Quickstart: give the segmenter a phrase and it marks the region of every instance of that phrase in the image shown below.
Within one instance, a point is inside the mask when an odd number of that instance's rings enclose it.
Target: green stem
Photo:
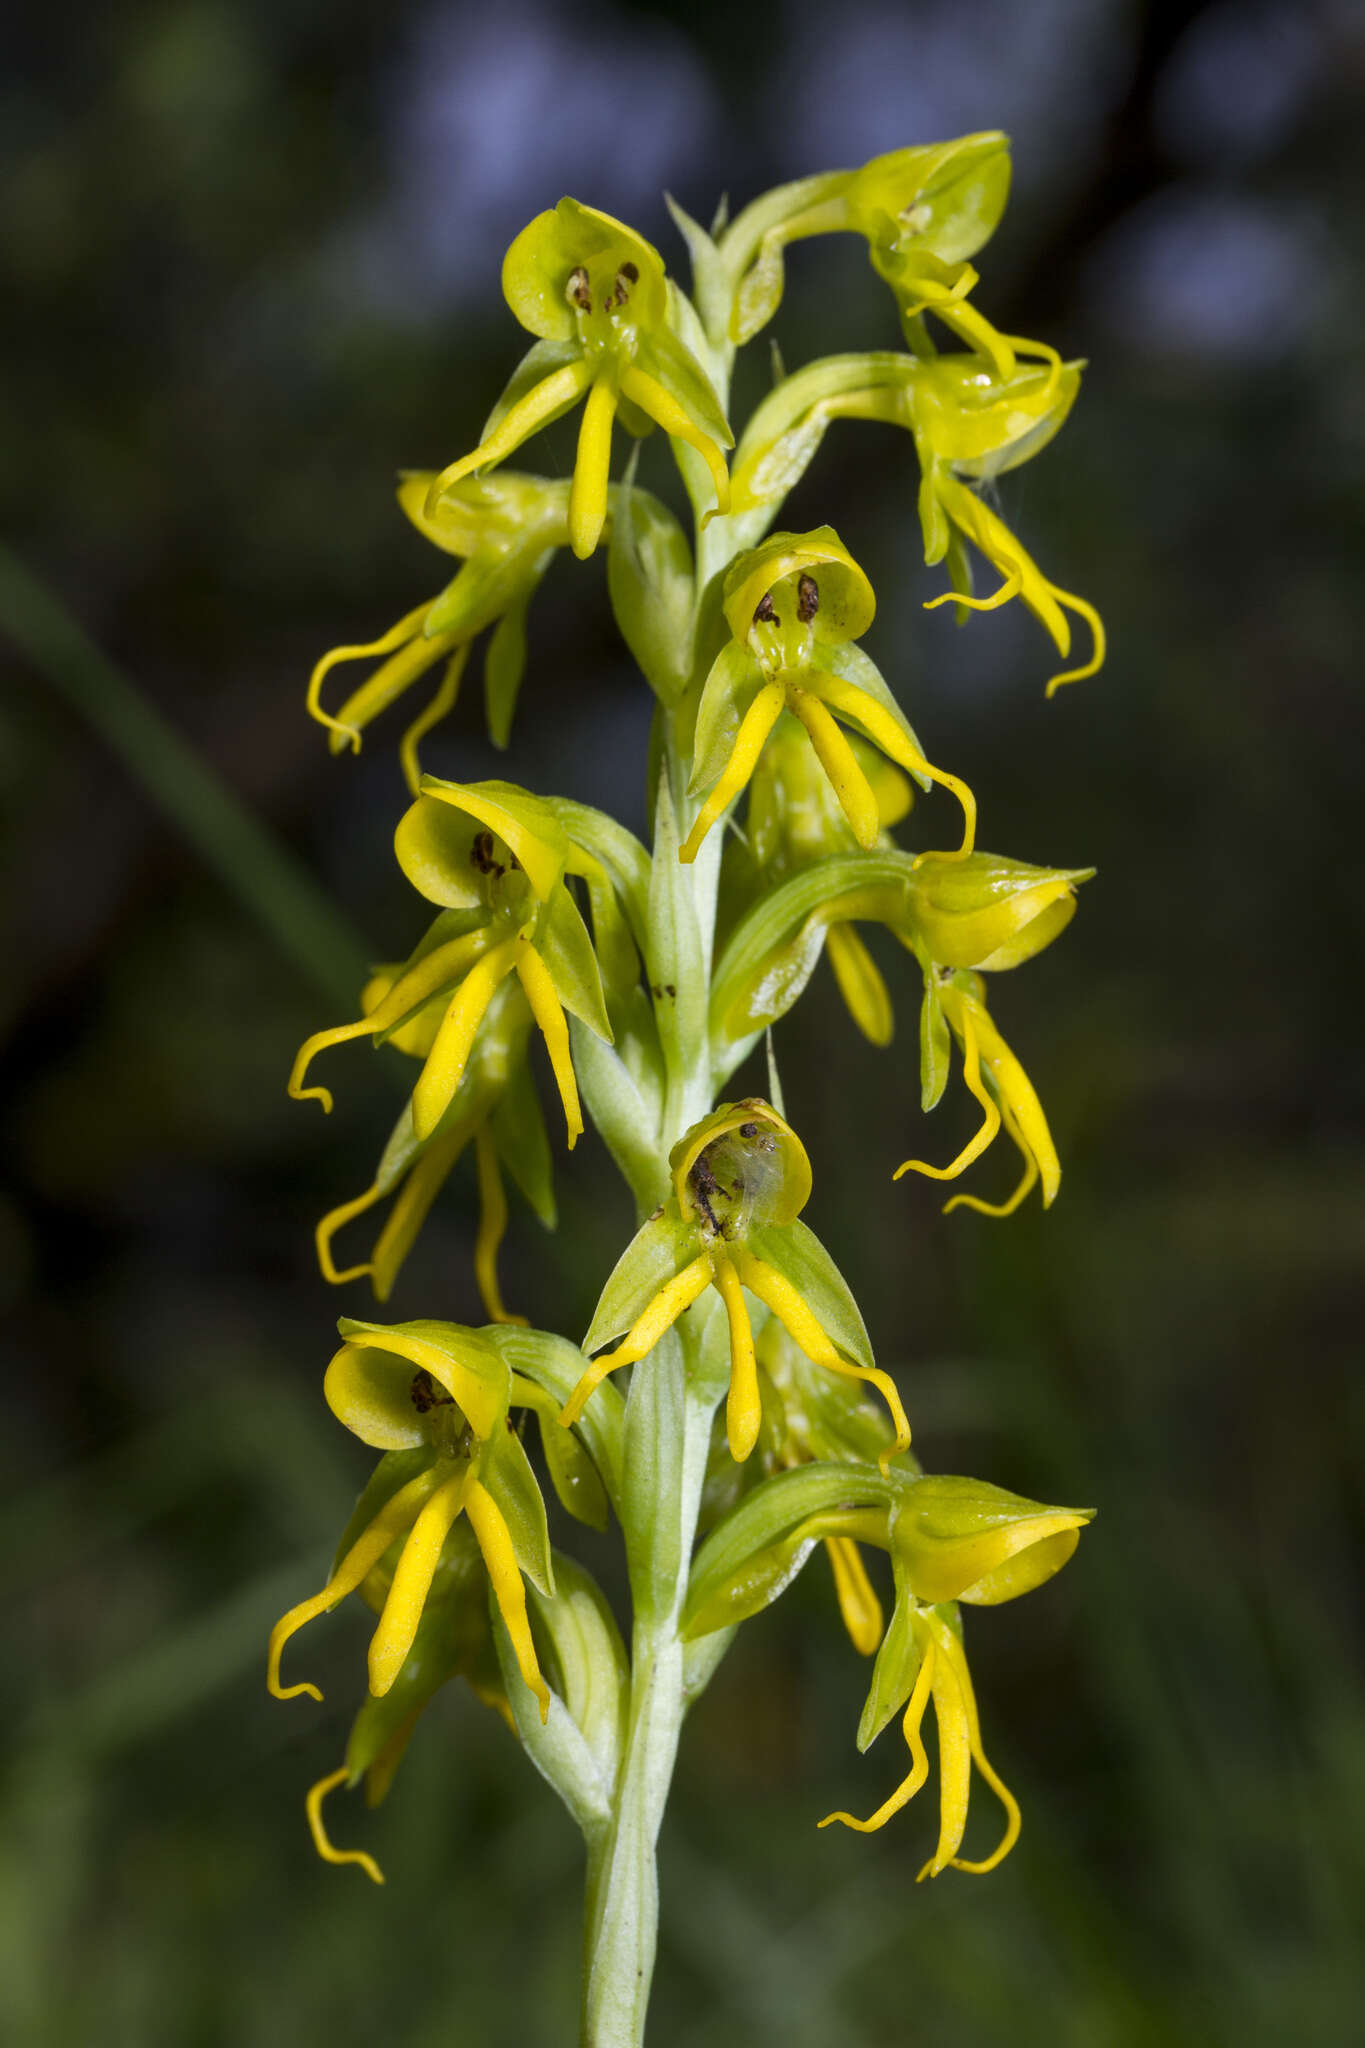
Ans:
[[[59,601],[11,552],[0,543],[0,621],[35,666],[97,730],[155,802],[294,964],[303,969],[330,1000],[350,1008],[366,973],[366,951],[359,936],[283,844],[252,815],[70,615]]]
[[[627,1404],[622,1513],[635,1622],[625,1743],[607,1829],[589,1844],[582,2035],[583,2048],[638,2048],[642,2042],[657,1941],[658,1899],[655,1849],[673,1775],[681,1727],[688,1706],[719,1659],[688,1671],[679,1626],[685,1601],[714,1412],[728,1379],[728,1346],[706,1343],[714,1299],[709,1294],[688,1313],[634,1373]],[[704,1004],[700,1030],[679,1050],[684,1055],[670,1074],[661,1148],[665,1159],[676,1139],[711,1107],[712,1081]],[[704,989],[709,989],[721,835],[716,831],[690,869],[680,868],[695,920],[697,954],[692,963]],[[661,771],[670,779],[676,817],[684,816],[685,773],[670,738]]]

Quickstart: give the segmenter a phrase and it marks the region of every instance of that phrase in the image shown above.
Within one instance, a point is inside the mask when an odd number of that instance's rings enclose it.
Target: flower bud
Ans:
[[[1037,867],[993,854],[976,852],[959,861],[928,854],[918,862],[909,880],[909,901],[914,924],[933,960],[944,966],[996,971],[1022,964],[1057,938],[1075,913],[1075,885],[1090,878],[1096,870],[1064,870]]]
[[[891,1544],[913,1596],[931,1605],[959,1600],[978,1605],[996,1605],[1032,1590],[1056,1573],[1074,1552],[1080,1531],[1095,1511],[1040,1505],[984,1482],[962,1477],[923,1477],[909,1483],[891,1521]]]

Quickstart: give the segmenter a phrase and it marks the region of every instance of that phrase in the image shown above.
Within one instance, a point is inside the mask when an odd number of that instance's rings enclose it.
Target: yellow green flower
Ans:
[[[904,322],[910,323],[924,310],[932,311],[969,346],[994,350],[1005,374],[1014,366],[1008,338],[999,335],[966,301],[978,275],[966,260],[988,240],[1003,212],[1010,184],[1009,138],[998,132],[982,132],[944,143],[902,149],[877,158],[856,170],[818,175],[775,190],[743,211],[721,239],[720,252],[737,283],[730,335],[739,343],[751,339],[776,311],[782,295],[785,247],[797,240],[833,231],[863,235],[875,269],[893,287]]]
[[[345,1320],[339,1326],[345,1341],[328,1368],[323,1392],[335,1415],[361,1440],[389,1454],[362,1496],[326,1587],[282,1616],[269,1639],[268,1687],[277,1698],[322,1694],[308,1681],[285,1686],[279,1673],[282,1650],[298,1629],[362,1586],[393,1551],[392,1571],[369,1653],[370,1692],[382,1699],[396,1682],[413,1645],[451,1529],[462,1514],[472,1530],[524,1680],[548,1716],[550,1693],[540,1672],[526,1611],[523,1573],[548,1594],[554,1583],[544,1505],[520,1438],[506,1425],[514,1390],[510,1366],[487,1334],[448,1324],[418,1321],[390,1328]]]
[[[810,1162],[797,1136],[767,1103],[750,1098],[719,1107],[685,1134],[670,1154],[673,1194],[639,1231],[609,1279],[583,1347],[586,1352],[619,1338],[588,1367],[560,1414],[566,1426],[576,1421],[592,1392],[611,1371],[644,1360],[681,1315],[712,1286],[725,1306],[729,1332],[731,1371],[726,1413],[729,1447],[736,1462],[747,1460],[758,1438],[763,1411],[746,1290],[778,1319],[808,1358],[833,1373],[876,1384],[891,1410],[896,1430],[895,1449],[909,1445],[909,1428],[894,1382],[873,1363],[865,1328],[845,1284],[817,1238],[798,1220],[811,1192]]]
[[[596,856],[570,836],[551,803],[500,781],[462,785],[426,776],[419,797],[400,821],[394,841],[399,863],[416,889],[444,909],[411,958],[368,1013],[352,1023],[316,1033],[300,1049],[289,1083],[290,1095],[332,1106],[327,1088],[305,1085],[306,1072],[319,1050],[367,1035],[379,1044],[402,1030],[424,1060],[410,1103],[412,1136],[423,1144],[436,1133],[457,1095],[487,1013],[499,988],[514,975],[549,1053],[572,1147],[584,1128],[570,1049],[566,1010],[609,1044],[612,1039],[602,975],[615,987],[634,982],[639,970],[634,945],[607,872]],[[569,874],[584,878],[594,918],[596,947],[566,881]]]
[[[416,1138],[410,1103],[404,1108],[369,1187],[360,1195],[333,1208],[317,1225],[316,1242],[321,1273],[333,1285],[369,1276],[376,1300],[385,1301],[439,1191],[469,1146],[474,1147],[480,1210],[474,1257],[475,1276],[490,1322],[523,1322],[504,1306],[497,1274],[497,1254],[509,1220],[502,1170],[505,1165],[546,1227],[554,1227],[555,1211],[548,1140],[525,1054],[532,1016],[518,981],[509,978],[495,993],[476,1037],[462,1080],[441,1122],[426,1140]],[[333,1239],[348,1223],[392,1197],[392,1206],[368,1260],[339,1271],[333,1255]],[[424,1062],[429,1055],[444,1011],[437,998],[392,1032],[388,1043]],[[394,966],[380,970],[363,991],[361,1009],[370,1017],[390,992],[404,970]]]
[[[362,730],[443,660],[446,670],[433,698],[404,733],[399,750],[406,778],[414,796],[420,779],[417,744],[454,705],[471,643],[485,628],[493,627],[485,658],[484,678],[488,725],[495,744],[505,747],[526,659],[526,611],[557,549],[568,545],[568,483],[509,472],[463,481],[428,511],[431,472],[409,472],[398,486],[398,504],[417,530],[441,550],[464,560],[460,571],[439,595],[421,603],[374,643],[337,646],[316,663],[306,698],[309,713],[328,729],[331,751],[360,750]],[[331,714],[322,707],[321,690],[328,676],[339,664],[378,657],[380,666]]]
[[[845,1003],[858,1028],[873,1044],[889,1044],[895,1028],[891,996],[856,927],[880,924],[916,955],[927,977],[940,967],[1000,970],[1023,963],[1059,935],[1075,912],[1075,887],[1094,871],[1042,868],[980,851],[960,860],[936,855],[914,857],[884,844],[868,854],[849,850],[801,863],[775,888],[764,891],[736,923],[720,957],[713,983],[712,1030],[717,1042],[740,1044],[784,1015],[801,994],[827,945]],[[932,1109],[942,1091],[941,1085],[924,1106]]]
[[[511,1720],[497,1662],[488,1617],[489,1577],[472,1527],[463,1515],[450,1527],[410,1650],[387,1693],[367,1696],[352,1725],[343,1764],[317,1781],[306,1795],[305,1810],[316,1850],[324,1862],[357,1865],[377,1884],[385,1880],[374,1858],[365,1851],[336,1848],[327,1831],[321,1810],[329,1794],[343,1783],[352,1789],[363,1781],[366,1805],[373,1810],[385,1799],[424,1709],[444,1683],[463,1676],[479,1699]],[[381,1612],[394,1575],[387,1559],[375,1566],[359,1590]]]
[[[866,1821],[838,1811],[819,1823],[823,1827],[837,1821],[861,1833],[879,1829],[908,1803],[929,1779],[929,1764],[920,1730],[931,1700],[938,1725],[940,1811],[939,1842],[919,1877],[935,1876],[948,1867],[980,1874],[995,1868],[1018,1840],[1019,1806],[985,1755],[956,1602],[994,1606],[1044,1584],[1068,1560],[1092,1511],[1041,1506],[979,1481],[953,1477],[922,1477],[905,1486],[889,1517],[888,1537],[896,1585],[896,1604],[881,1646],[857,1737],[863,1751],[903,1706],[903,1734],[913,1762],[909,1775]],[[995,1792],[1006,1812],[1005,1830],[993,1853],[978,1862],[961,1857],[973,1766]]]
[[[1042,366],[1018,365],[1006,376],[982,354],[956,354],[926,359],[893,351],[826,358],[787,378],[755,412],[741,440],[732,481],[732,509],[736,517],[751,517],[789,492],[812,458],[834,419],[865,419],[903,426],[914,435],[921,471],[919,508],[927,565],[947,561],[952,589],[926,607],[952,602],[965,610],[993,610],[1017,596],[1038,618],[1064,658],[1071,650],[1070,612],[1084,618],[1093,635],[1092,659],[1049,680],[1048,695],[1065,683],[1097,672],[1106,657],[1103,621],[1091,603],[1051,582],[975,488],[1038,454],[1061,427],[1078,392],[1082,363],[1061,364],[1053,351],[1030,345],[1048,358]],[[997,590],[984,599],[973,596],[967,543],[982,554],[1003,578]]]
[[[734,441],[705,369],[677,333],[670,283],[658,250],[628,227],[606,214],[566,197],[533,220],[514,240],[504,262],[502,283],[507,302],[522,326],[538,338],[495,407],[478,447],[443,470],[428,487],[428,511],[468,474],[500,463],[530,436],[586,398],[568,507],[569,542],[580,559],[594,552],[606,519],[613,419],[619,413],[628,431],[641,436],[655,425],[700,453],[710,472],[720,512],[728,509],[729,487],[724,452]]]
[[[869,629],[876,608],[871,584],[830,527],[803,534],[779,534],[735,560],[725,578],[723,602],[731,637],[709,671],[697,712],[692,790],[711,790],[679,851],[683,861],[693,861],[708,832],[750,780],[781,712],[791,711],[803,726],[858,844],[871,847],[882,828],[877,798],[838,721],[850,726],[926,787],[934,781],[953,789],[964,811],[963,854],[970,852],[975,828],[975,800],[963,781],[930,765],[898,704],[874,664],[854,643]]]
[[[1060,1186],[1061,1168],[1043,1109],[1024,1069],[1003,1038],[985,1006],[985,984],[978,974],[944,967],[926,972],[923,1029],[926,1045],[926,1069],[940,1063],[946,1072],[946,1045],[936,1046],[949,1030],[961,1049],[965,1085],[983,1110],[983,1122],[951,1164],[941,1168],[917,1159],[903,1161],[893,1178],[915,1171],[937,1180],[955,1180],[986,1151],[1003,1127],[1024,1160],[1024,1174],[1010,1198],[996,1205],[970,1194],[957,1194],[945,1206],[945,1213],[961,1204],[993,1217],[1011,1214],[1040,1180],[1044,1208],[1052,1203]]]

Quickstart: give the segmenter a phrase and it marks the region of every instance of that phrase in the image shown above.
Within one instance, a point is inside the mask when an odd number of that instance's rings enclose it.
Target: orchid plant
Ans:
[[[461,562],[453,581],[368,646],[337,647],[317,665],[307,703],[340,751],[434,669],[440,679],[399,743],[411,799],[395,830],[399,867],[437,914],[408,960],[376,969],[351,1020],[313,1035],[298,1054],[290,1093],[331,1106],[312,1061],[351,1039],[391,1045],[418,1064],[371,1185],[318,1225],[322,1273],[338,1284],[368,1276],[381,1303],[449,1174],[472,1147],[482,1208],[474,1266],[489,1324],[344,1322],[323,1392],[338,1421],[381,1454],[322,1588],[282,1618],[270,1642],[269,1688],[283,1699],[317,1690],[283,1671],[295,1632],[355,1591],[377,1614],[367,1685],[342,1763],[311,1788],[305,1808],[320,1855],[383,1877],[367,1851],[333,1846],[321,1802],[342,1783],[382,1799],[425,1705],[457,1676],[501,1715],[583,1831],[588,1882],[580,2039],[589,2048],[642,2042],[659,1915],[654,1854],[683,1722],[741,1625],[775,1601],[822,1546],[854,1654],[873,1659],[860,1750],[899,1715],[909,1761],[865,1818],[837,1812],[822,1822],[875,1830],[902,1812],[931,1776],[921,1730],[931,1703],[938,1726],[939,1824],[923,1875],[992,1869],[1016,1842],[1020,1810],[984,1750],[961,1614],[1029,1593],[1067,1562],[1090,1515],[921,1468],[902,1403],[832,1255],[803,1221],[812,1166],[782,1101],[771,1038],[827,952],[854,1026],[876,1046],[892,1037],[894,1000],[860,930],[881,925],[919,966],[922,1106],[942,1100],[956,1055],[982,1122],[950,1163],[907,1158],[900,1169],[957,1181],[1005,1132],[1024,1163],[1012,1195],[954,1199],[994,1217],[1059,1191],[1060,1167],[1041,1102],[987,1003],[987,978],[1020,965],[1062,933],[1089,870],[1030,865],[977,848],[977,802],[963,779],[934,765],[863,642],[876,618],[872,582],[835,530],[777,531],[782,505],[837,419],[889,422],[914,437],[926,562],[945,563],[958,616],[1020,599],[1067,658],[1074,616],[1091,626],[1092,653],[1048,687],[1094,672],[1105,656],[1098,613],[1042,573],[981,489],[1046,446],[1076,400],[1082,366],[995,328],[974,302],[974,256],[1000,220],[1010,182],[1007,138],[986,132],[779,188],[708,232],[673,206],[692,264],[690,297],[638,232],[567,198],[516,237],[502,271],[508,306],[534,339],[473,449],[441,470],[403,478],[399,506],[432,545]],[[560,549],[586,561],[603,547],[615,620],[656,702],[649,768],[651,847],[599,810],[500,781],[456,782],[421,774],[418,744],[454,703],[472,643],[482,633],[489,732],[505,747],[527,654],[527,607]],[[571,1148],[590,1120],[629,1190],[638,1218],[580,1346],[508,1312],[497,1275],[510,1178],[545,1224],[554,1223],[552,1148],[530,1062],[542,1040]],[[903,348],[828,358],[779,377],[736,440],[726,417],[734,359],[779,307],[788,244],[835,231],[860,235],[896,302]],[[551,1544],[543,1479],[572,1519],[621,1532],[631,1607],[626,1629],[589,1571]],[[693,514],[693,532],[635,479],[635,454],[611,482],[613,428],[668,437]],[[581,400],[576,463],[568,484],[501,465]],[[959,824],[911,851],[898,839],[937,784],[957,801]],[[974,1775],[1005,1812],[995,1845],[963,1855]],[[368,1258],[338,1266],[337,1236],[381,1204],[390,1207]],[[336,664],[366,657],[378,664],[333,713],[321,699]],[[766,1096],[731,1090],[733,1076],[767,1047]],[[973,594],[971,549],[1001,577],[988,597]],[[889,1612],[867,1566],[876,1551],[890,1560]],[[538,1465],[522,1441],[526,1414],[537,1418]]]

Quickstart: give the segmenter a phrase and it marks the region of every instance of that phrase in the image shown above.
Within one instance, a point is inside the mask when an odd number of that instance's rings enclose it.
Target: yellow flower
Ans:
[[[805,535],[779,534],[737,559],[724,578],[724,611],[732,636],[708,674],[697,714],[692,788],[711,790],[680,849],[680,858],[692,862],[709,831],[752,777],[769,736],[785,708],[802,723],[859,846],[872,847],[882,829],[877,798],[836,718],[851,726],[924,786],[936,781],[952,789],[964,809],[963,855],[972,851],[976,803],[965,782],[930,765],[875,664],[853,644],[868,630],[876,610],[871,584],[830,527],[823,527]]]
[[[895,1383],[872,1363],[865,1330],[848,1290],[817,1239],[798,1219],[812,1189],[809,1161],[799,1139],[767,1103],[753,1098],[721,1106],[686,1133],[670,1155],[674,1195],[638,1232],[608,1282],[583,1348],[588,1351],[616,1336],[622,1340],[589,1365],[560,1414],[566,1427],[576,1420],[593,1391],[610,1372],[645,1359],[680,1316],[712,1286],[724,1302],[729,1328],[731,1371],[726,1417],[730,1452],[738,1463],[748,1458],[758,1437],[763,1409],[746,1290],[780,1320],[807,1358],[837,1374],[876,1384],[886,1399],[896,1426],[895,1449],[906,1448],[910,1433]]]
[[[333,754],[348,744],[358,753],[363,730],[432,668],[445,660],[446,672],[431,702],[407,728],[400,745],[400,757],[411,792],[416,795],[420,777],[417,744],[454,705],[472,640],[493,625],[485,660],[485,693],[490,731],[496,744],[505,747],[525,662],[526,611],[557,549],[568,544],[568,484],[509,472],[463,482],[428,512],[431,472],[410,472],[399,483],[398,504],[417,530],[444,552],[464,559],[459,573],[439,596],[421,603],[373,643],[334,647],[313,668],[306,708],[327,729]],[[338,664],[379,657],[381,663],[332,715],[321,704],[321,687]]]
[[[907,327],[923,309],[932,311],[969,345],[994,349],[1006,373],[1014,366],[1008,342],[965,301],[978,275],[965,259],[985,244],[1003,212],[1011,180],[1008,137],[987,131],[946,142],[903,149],[876,158],[857,170],[822,174],[772,191],[741,213],[720,241],[721,256],[738,280],[730,331],[734,340],[749,341],[775,313],[783,291],[783,251],[792,241],[830,232],[856,232],[866,239],[874,268],[892,287]]]
[[[1050,679],[1047,693],[1101,668],[1107,651],[1103,623],[1093,604],[1051,582],[976,489],[1037,454],[1060,429],[1078,393],[1082,363],[1063,363],[1040,343],[1016,346],[1046,357],[1043,366],[1016,365],[1008,375],[981,353],[933,356],[878,351],[825,358],[788,377],[755,411],[742,436],[732,481],[732,507],[736,517],[752,516],[790,491],[813,458],[832,420],[863,419],[899,425],[914,434],[921,473],[918,503],[927,565],[947,561],[952,588],[926,606],[954,603],[961,610],[993,610],[1017,596],[1033,611],[1065,658],[1071,647],[1070,611],[1090,625],[1094,643],[1090,661]],[[970,542],[998,570],[1003,582],[988,598],[974,597],[967,548]]]
[[[705,369],[675,332],[663,260],[651,244],[615,218],[566,197],[531,222],[512,243],[503,266],[503,294],[521,325],[540,339],[516,372],[473,451],[447,467],[431,483],[426,500],[429,511],[468,474],[501,462],[534,433],[586,397],[568,508],[570,543],[580,559],[594,552],[606,519],[612,426],[618,410],[630,432],[644,435],[654,424],[699,452],[710,472],[720,512],[729,509],[729,487],[724,452],[734,441]]]
[[[1013,1212],[1041,1178],[1043,1205],[1049,1207],[1060,1187],[1061,1168],[1042,1107],[1024,1069],[999,1032],[985,1006],[983,980],[969,971],[933,970],[926,977],[925,1037],[947,1025],[962,1050],[964,1083],[984,1111],[981,1127],[948,1167],[940,1168],[919,1160],[907,1160],[896,1170],[895,1179],[912,1170],[941,1181],[958,1178],[990,1145],[1003,1127],[1025,1161],[1024,1173],[1013,1194],[1002,1204],[991,1204],[969,1193],[955,1196],[945,1206],[945,1212],[961,1204],[988,1215],[1003,1216]]]
[[[506,1426],[513,1381],[506,1360],[484,1334],[453,1325],[418,1321],[392,1328],[342,1321],[343,1346],[327,1370],[324,1395],[337,1417],[363,1441],[399,1458],[381,1464],[342,1542],[338,1562],[325,1588],[281,1617],[270,1637],[267,1686],[275,1697],[322,1696],[310,1682],[283,1685],[279,1665],[284,1646],[300,1628],[364,1584],[396,1546],[400,1546],[369,1653],[370,1692],[381,1699],[393,1687],[411,1650],[451,1528],[462,1514],[471,1527],[524,1680],[539,1701],[542,1721],[549,1715],[549,1691],[541,1675],[527,1617],[523,1571],[547,1594],[554,1586],[543,1501],[519,1437]]]
[[[548,1143],[525,1055],[531,1015],[519,984],[509,979],[495,993],[474,1043],[463,1079],[440,1124],[425,1142],[416,1137],[410,1103],[399,1119],[371,1185],[361,1195],[335,1207],[317,1224],[316,1243],[322,1275],[334,1285],[369,1276],[376,1300],[385,1301],[438,1193],[471,1142],[474,1148],[481,1211],[474,1256],[475,1275],[488,1318],[494,1323],[525,1321],[505,1309],[497,1276],[497,1254],[509,1220],[501,1167],[504,1162],[547,1228],[555,1217]],[[340,1271],[333,1260],[333,1239],[339,1230],[392,1195],[392,1207],[368,1260]],[[389,1042],[423,1062],[431,1051],[443,1011],[438,998],[393,1032]],[[362,1009],[370,1017],[398,980],[401,968],[386,968],[362,992]]]
[[[376,1808],[386,1797],[420,1717],[435,1693],[450,1680],[463,1675],[476,1695],[510,1721],[510,1713],[497,1664],[488,1617],[488,1576],[473,1529],[463,1516],[451,1528],[409,1652],[387,1693],[367,1696],[353,1723],[342,1767],[323,1776],[306,1794],[305,1809],[314,1844],[321,1859],[335,1865],[356,1864],[377,1884],[385,1880],[374,1858],[364,1851],[335,1848],[328,1834],[321,1809],[328,1795],[343,1783],[353,1788],[363,1780],[367,1807]],[[371,1573],[362,1590],[381,1609],[393,1579],[382,1563]]]
[[[411,1126],[417,1142],[431,1139],[454,1102],[487,1012],[502,984],[514,975],[545,1042],[563,1106],[571,1149],[583,1128],[565,1012],[575,1015],[607,1043],[612,1040],[597,952],[565,879],[569,873],[585,877],[592,903],[599,950],[621,977],[634,971],[634,946],[601,863],[572,840],[549,803],[499,781],[466,785],[425,777],[421,795],[396,828],[395,848],[405,874],[428,899],[446,907],[405,967],[369,1013],[355,1022],[316,1033],[299,1049],[288,1093],[332,1107],[328,1089],[303,1084],[313,1057],[327,1047],[369,1034],[377,1043],[407,1029],[411,1048],[424,1047],[424,1063],[411,1097]]]
[[[985,1755],[956,1602],[990,1606],[1018,1597],[1042,1584],[1065,1565],[1093,1511],[1042,1506],[979,1481],[954,1477],[920,1477],[905,1484],[891,1512],[887,1534],[896,1580],[896,1606],[880,1650],[858,1734],[859,1749],[864,1751],[903,1704],[903,1734],[912,1759],[912,1770],[892,1795],[865,1822],[843,1811],[828,1815],[821,1826],[837,1821],[859,1832],[874,1832],[905,1807],[927,1781],[929,1766],[920,1728],[932,1700],[939,1740],[940,1820],[938,1844],[919,1877],[936,1876],[947,1866],[979,1874],[993,1869],[1013,1847],[1020,1829],[1019,1806]],[[961,1858],[973,1766],[997,1794],[1005,1810],[1006,1828],[993,1854],[978,1862]]]
[[[912,1770],[898,1788],[866,1821],[839,1810],[818,1823],[823,1828],[837,1821],[858,1832],[875,1832],[903,1808],[927,1782],[930,1767],[921,1734],[923,1717],[932,1698],[938,1727],[940,1787],[940,1828],[935,1853],[919,1872],[920,1881],[948,1867],[983,1875],[999,1865],[1018,1839],[1021,1817],[1017,1801],[989,1762],[982,1747],[976,1703],[962,1643],[952,1619],[936,1608],[915,1608],[907,1627],[918,1656],[917,1676],[904,1714],[903,1735],[912,1757]],[[965,1832],[973,1764],[999,1798],[1006,1812],[1006,1828],[994,1851],[982,1861],[969,1861],[958,1854]]]

